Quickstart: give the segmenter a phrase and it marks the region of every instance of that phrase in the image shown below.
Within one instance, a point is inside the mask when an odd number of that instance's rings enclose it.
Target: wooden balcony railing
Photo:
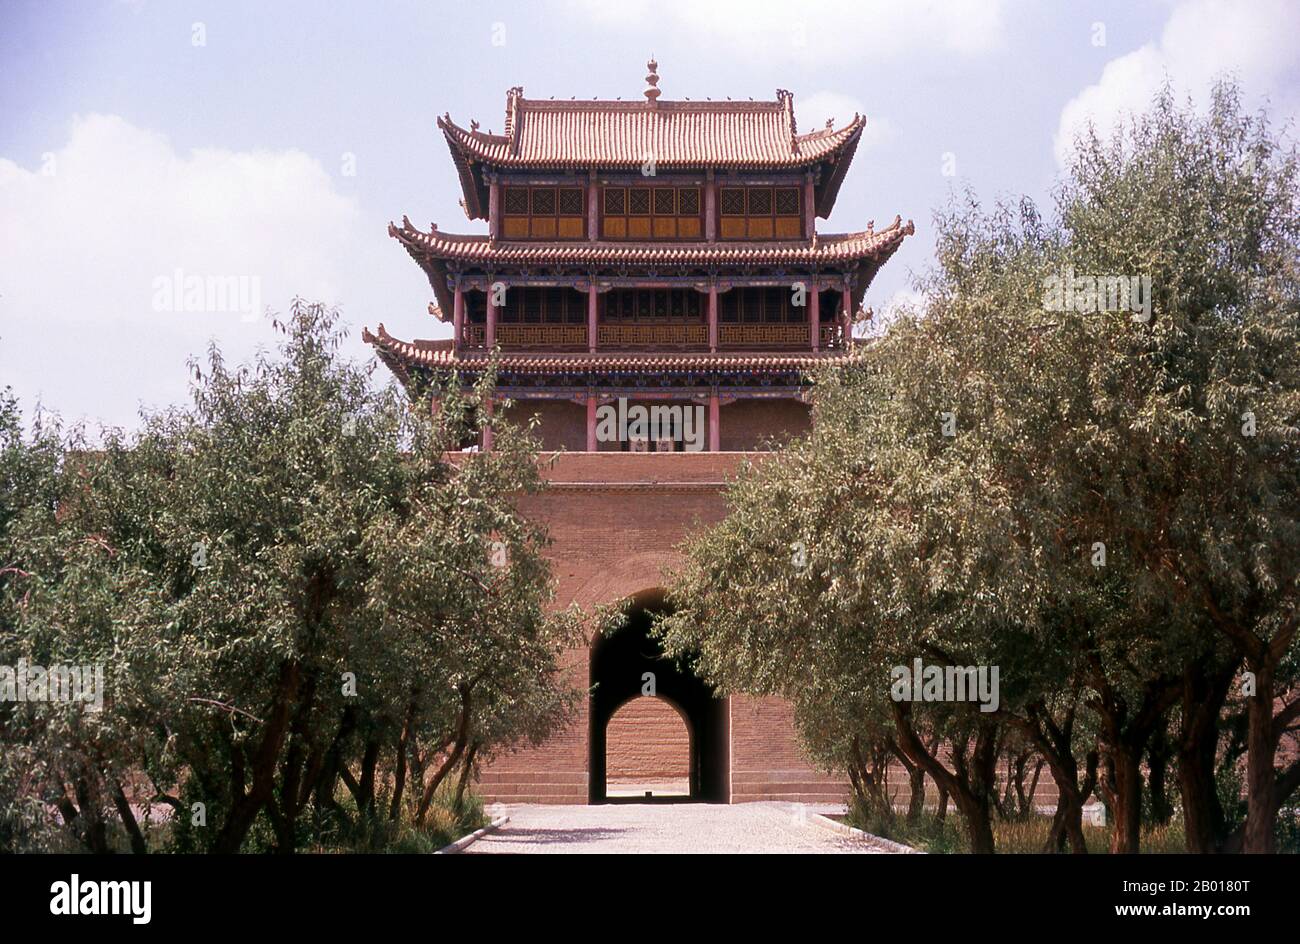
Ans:
[[[567,348],[587,349],[587,329],[585,325],[563,324],[497,324],[495,331],[497,344],[503,349],[563,349]],[[485,346],[486,326],[479,324],[472,324],[465,327],[465,346],[471,348],[481,348]]]
[[[784,349],[807,349],[809,345],[809,328],[807,324],[718,324],[718,340],[720,349],[744,349],[748,350],[769,348]]]
[[[807,350],[810,344],[809,324],[722,324],[718,326],[720,348],[748,350],[762,349]],[[843,333],[839,324],[820,324],[819,337],[820,349],[833,350],[843,347]]]
[[[686,350],[699,350],[708,348],[708,326],[704,323],[632,323],[602,323],[598,327],[598,349],[672,348]],[[809,326],[805,324],[718,324],[718,346],[720,350],[775,350],[798,351],[809,349]],[[496,342],[504,350],[587,350],[587,326],[575,324],[514,324],[496,325]],[[845,342],[841,324],[833,323],[819,325],[820,350],[841,350]],[[483,324],[471,324],[464,327],[463,348],[484,349],[486,330]]]
[[[664,323],[624,323],[600,324],[598,328],[598,347],[672,347],[679,348],[708,347],[708,326],[703,323]]]

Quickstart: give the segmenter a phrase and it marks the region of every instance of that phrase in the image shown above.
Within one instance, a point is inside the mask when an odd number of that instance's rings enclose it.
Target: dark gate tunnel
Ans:
[[[652,615],[665,609],[661,594],[638,595],[622,627],[596,641],[591,652],[590,674],[589,795],[589,803],[636,802],[637,798],[611,798],[607,796],[606,769],[607,726],[616,711],[631,699],[643,695],[644,673],[654,673],[656,695],[671,702],[685,718],[690,732],[689,797],[670,799],[725,803],[729,802],[729,726],[726,700],[715,697],[711,688],[675,661],[664,658],[659,643],[649,635]]]

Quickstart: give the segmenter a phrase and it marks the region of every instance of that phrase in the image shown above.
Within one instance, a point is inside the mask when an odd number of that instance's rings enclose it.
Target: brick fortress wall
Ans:
[[[664,570],[681,560],[675,548],[692,529],[718,522],[725,512],[721,487],[752,454],[734,452],[660,453],[576,453],[563,454],[542,466],[551,486],[543,495],[524,497],[520,509],[546,522],[554,542],[548,551],[558,580],[557,606],[608,603],[664,586]],[[847,780],[817,771],[800,751],[787,704],[778,699],[737,696],[729,700],[731,740],[731,801],[782,799],[802,802],[841,801],[848,795]],[[478,788],[489,802],[587,803],[588,799],[587,709],[584,703],[570,727],[539,747],[496,758],[483,770]],[[573,684],[585,690],[589,684],[589,650],[570,650],[565,661]],[[662,765],[672,765],[677,749],[671,738],[657,739],[663,750]],[[650,743],[656,741],[654,728],[647,728]]]

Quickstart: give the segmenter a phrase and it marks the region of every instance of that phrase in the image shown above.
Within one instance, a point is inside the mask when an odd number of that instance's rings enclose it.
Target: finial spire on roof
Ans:
[[[650,59],[647,63],[648,73],[646,77],[647,87],[644,92],[645,97],[651,106],[655,105],[661,93],[657,86],[659,81],[659,77],[657,73],[657,63],[652,55]]]

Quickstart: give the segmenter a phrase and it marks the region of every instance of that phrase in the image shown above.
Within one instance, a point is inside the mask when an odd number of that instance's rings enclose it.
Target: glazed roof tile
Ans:
[[[805,134],[797,134],[792,93],[779,89],[775,101],[566,101],[524,99],[522,87],[507,93],[505,134],[482,133],[474,122],[468,130],[454,123],[448,114],[437,120],[455,156],[499,167],[638,167],[651,160],[659,167],[717,167],[734,166],[780,168],[806,166],[826,159],[856,140],[865,126],[865,118],[858,115],[840,129],[829,127]]]
[[[828,364],[844,362],[850,355],[847,351],[776,353],[654,353],[632,354],[611,352],[603,353],[505,353],[498,356],[498,370],[542,373],[584,372],[615,373],[626,371],[741,371],[812,370]],[[381,322],[373,334],[367,329],[363,329],[363,341],[374,346],[382,358],[393,368],[422,367],[437,369],[483,369],[491,362],[491,356],[483,352],[456,352],[450,339],[442,340],[406,342],[390,336]]]
[[[887,258],[914,229],[913,223],[896,218],[890,226],[877,232],[871,227],[858,233],[819,235],[813,240],[779,242],[720,241],[711,243],[697,242],[551,241],[496,241],[487,236],[442,233],[434,226],[427,233],[418,229],[404,216],[401,227],[389,223],[389,234],[400,241],[417,261],[422,257],[465,263],[502,264],[675,264],[684,265],[743,264],[762,265],[838,263]]]

